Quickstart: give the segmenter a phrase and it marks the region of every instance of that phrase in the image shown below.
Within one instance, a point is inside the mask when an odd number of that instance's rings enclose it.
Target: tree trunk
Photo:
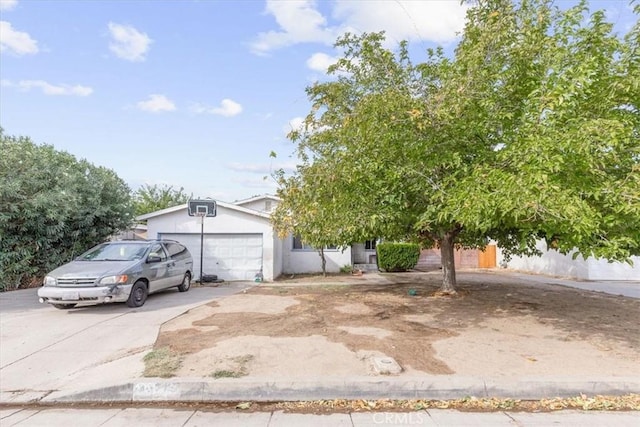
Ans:
[[[457,232],[446,232],[440,241],[441,260],[443,272],[443,282],[440,291],[447,294],[455,294],[456,281],[454,253],[454,239]]]
[[[322,273],[323,277],[326,277],[326,259],[324,254],[324,250],[322,247],[318,252],[321,258],[322,269]]]

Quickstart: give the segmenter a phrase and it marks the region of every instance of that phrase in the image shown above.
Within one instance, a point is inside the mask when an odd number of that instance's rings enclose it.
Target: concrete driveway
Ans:
[[[218,287],[193,287],[189,292],[181,293],[174,289],[150,296],[143,307],[132,309],[123,304],[115,304],[81,307],[63,311],[38,303],[37,289],[31,289],[0,293],[0,402],[8,402],[18,397],[21,401],[41,398],[54,391],[60,391],[102,387],[129,381],[140,376],[143,369],[142,355],[150,350],[155,341],[161,324],[192,308],[203,304],[210,300],[234,294],[254,285],[248,283],[225,283]]]

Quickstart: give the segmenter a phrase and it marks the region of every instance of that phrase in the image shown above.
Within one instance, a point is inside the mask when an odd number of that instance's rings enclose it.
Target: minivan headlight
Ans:
[[[57,284],[56,280],[54,277],[50,276],[45,276],[43,283],[44,286],[56,286]]]
[[[105,277],[100,280],[100,284],[105,285],[119,284],[126,283],[128,279],[128,275],[116,275],[112,276],[109,276]]]

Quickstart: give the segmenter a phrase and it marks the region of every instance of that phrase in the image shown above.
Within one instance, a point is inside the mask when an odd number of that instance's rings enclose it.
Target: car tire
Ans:
[[[142,281],[138,281],[134,283],[131,292],[127,301],[127,305],[130,307],[139,307],[143,306],[147,298],[148,294],[148,290],[146,284]]]
[[[191,276],[189,273],[185,273],[182,283],[178,286],[178,290],[181,292],[185,292],[189,290],[191,285]]]
[[[61,310],[65,310],[73,308],[78,304],[50,304],[54,307]]]

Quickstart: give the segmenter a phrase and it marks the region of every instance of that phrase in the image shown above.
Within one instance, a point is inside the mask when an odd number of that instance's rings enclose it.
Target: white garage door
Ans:
[[[261,234],[204,234],[203,274],[214,274],[227,281],[236,280],[254,280],[256,274],[262,270],[262,251],[263,243]],[[185,245],[192,254],[194,262],[194,279],[200,279],[200,234],[188,234],[162,233],[161,238],[175,240]]]

